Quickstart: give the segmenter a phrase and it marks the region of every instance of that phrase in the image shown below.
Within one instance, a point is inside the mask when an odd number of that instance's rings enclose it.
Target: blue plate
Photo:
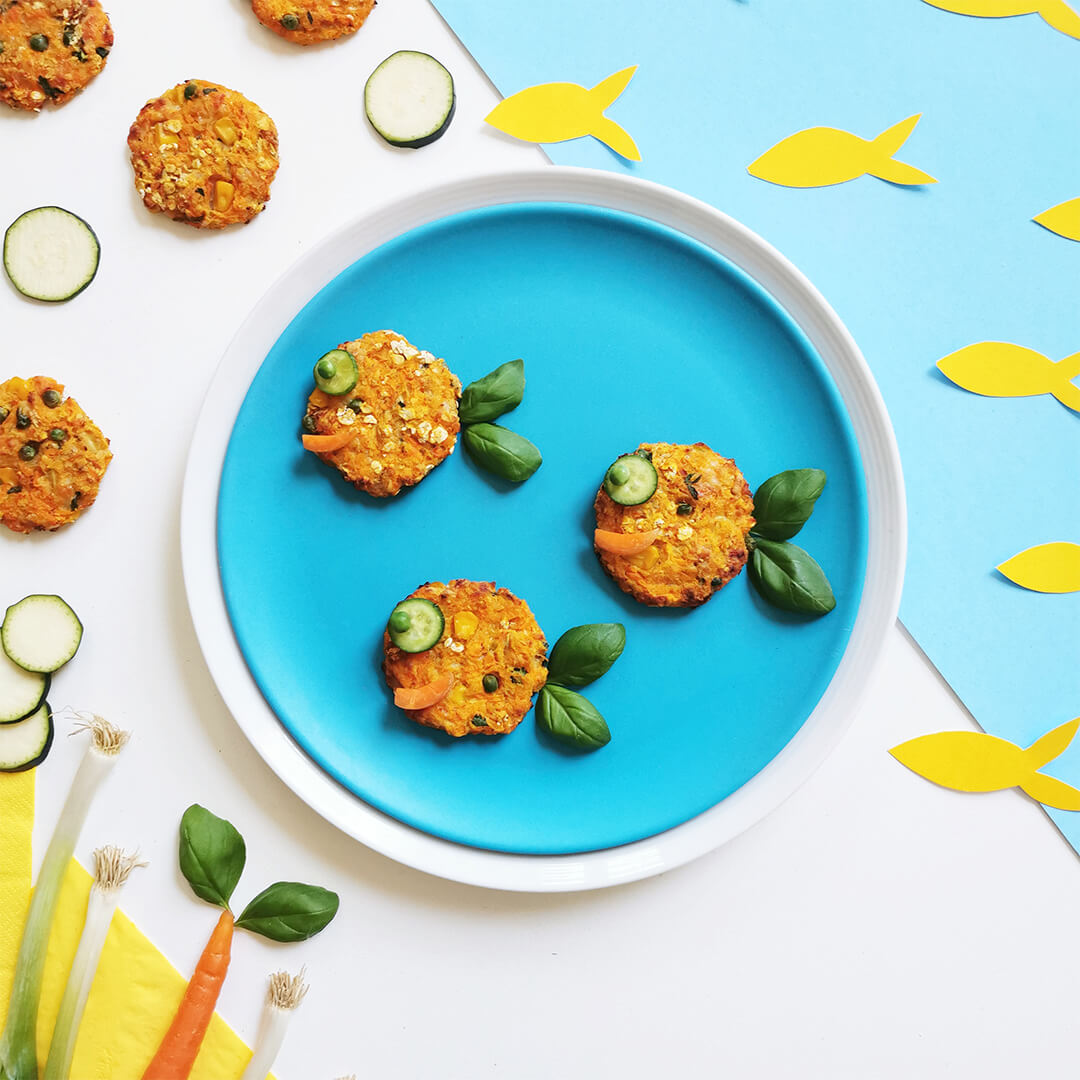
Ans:
[[[305,305],[266,356],[238,415],[225,458],[218,507],[218,552],[228,613],[248,667],[283,726],[320,766],[358,796],[401,821],[451,841],[499,851],[534,854],[585,852],[628,843],[676,826],[719,802],[770,763],[810,715],[840,661],[856,616],[864,577],[867,527],[864,479],[853,432],[829,373],[789,317],[754,283],[702,244],[638,217],[591,207],[534,202],[452,216],[405,233],[351,265]],[[610,460],[642,441],[698,442],[736,459],[752,487],[787,467],[825,468],[829,484],[797,541],[822,563],[838,597],[835,611],[816,621],[788,615],[762,604],[744,573],[697,610],[655,610],[632,602],[605,576],[591,550],[592,498]],[[609,673],[584,691],[610,722],[612,742],[591,755],[563,750],[538,731],[531,715],[509,737],[454,739],[412,723],[392,705],[380,672],[382,627],[393,605],[422,582],[458,577],[494,581],[527,600],[551,644],[571,625],[620,620],[628,630],[626,651]],[[419,486],[394,499],[372,500],[300,447],[298,432],[315,358],[339,342],[388,327],[441,356],[465,384],[512,357],[525,358],[526,400],[503,422],[535,441],[545,455],[541,470],[519,487],[479,471],[460,448]]]

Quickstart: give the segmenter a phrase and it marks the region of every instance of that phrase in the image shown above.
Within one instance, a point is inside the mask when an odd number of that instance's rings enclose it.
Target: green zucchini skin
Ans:
[[[38,675],[41,680],[41,691],[37,699],[30,708],[24,710],[18,715],[12,715],[13,711],[18,711],[26,702],[21,702],[15,710],[0,700],[0,726],[19,722],[34,713],[46,699],[51,685],[51,673],[27,673],[27,675]]]
[[[62,303],[70,301],[83,292],[94,280],[100,267],[101,246],[100,241],[92,227],[84,219],[64,208],[53,205],[32,208],[15,219],[5,232],[2,257],[5,272],[13,287],[24,297],[44,303]],[[93,258],[90,272],[75,289],[58,295],[44,295],[39,292],[30,291],[20,280],[22,276],[17,267],[13,267],[14,255],[10,250],[20,225],[26,223],[26,219],[44,212],[63,214],[70,218],[82,228],[92,246]]]
[[[43,702],[36,710],[19,722],[19,724],[46,724],[44,737],[31,746],[32,754],[28,755],[24,753],[9,755],[5,747],[18,733],[15,725],[0,726],[0,772],[12,773],[27,771],[40,765],[47,757],[53,744],[55,731],[52,710],[47,702]]]
[[[73,609],[60,597],[54,594],[31,594],[7,608],[0,630],[0,646],[12,662],[28,671],[44,674],[54,672],[70,661],[78,651],[83,633],[83,626]],[[19,626],[20,621],[32,607],[45,608],[55,618],[63,619],[70,633],[65,647],[52,653],[47,657],[42,655],[40,641],[27,640],[34,636],[35,630],[25,631]],[[36,658],[30,655],[36,651]]]
[[[427,146],[442,137],[448,129],[456,111],[456,90],[452,76],[442,63],[429,54],[414,50],[399,50],[386,58],[375,68],[365,85],[364,98],[365,113],[370,124],[383,140],[394,147],[417,149]],[[391,68],[403,64],[412,64],[419,68],[424,67],[430,72],[437,68],[444,76],[449,95],[441,121],[437,126],[414,135],[389,130],[384,119],[380,117],[378,104],[373,101],[374,89]]]

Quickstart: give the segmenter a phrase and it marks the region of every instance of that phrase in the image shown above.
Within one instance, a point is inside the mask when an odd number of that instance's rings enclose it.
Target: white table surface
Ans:
[[[0,112],[0,226],[31,206],[58,203],[90,219],[103,243],[102,269],[89,291],[67,306],[35,306],[0,285],[1,376],[49,374],[66,383],[111,438],[115,457],[97,504],[75,527],[55,535],[0,538],[0,603],[34,591],[59,592],[73,603],[88,627],[80,655],[55,681],[52,703],[96,710],[135,730],[135,740],[92,811],[78,854],[108,841],[141,848],[152,864],[127,891],[125,908],[180,969],[190,971],[213,922],[212,912],[193,898],[176,869],[175,830],[183,808],[197,800],[232,820],[248,839],[248,866],[238,897],[282,876],[325,884],[341,893],[341,913],[329,932],[305,944],[281,947],[240,935],[219,1008],[245,1038],[253,1037],[268,971],[306,964],[312,988],[278,1062],[281,1080],[328,1080],[346,1073],[383,1078],[799,1077],[849,1078],[1074,1077],[1080,1042],[1073,963],[1080,947],[1080,877],[1075,856],[1037,806],[1015,792],[973,797],[943,791],[913,776],[888,757],[887,747],[926,731],[973,726],[971,720],[901,628],[895,629],[855,726],[832,757],[793,798],[752,831],[692,865],[651,880],[601,892],[547,897],[497,893],[449,883],[396,865],[329,827],[276,779],[241,735],[209,678],[191,627],[179,572],[178,513],[182,468],[200,401],[224,347],[254,302],[290,263],[336,225],[391,197],[461,173],[537,164],[541,151],[506,139],[481,123],[497,96],[426,0],[384,0],[355,39],[303,51],[260,28],[243,0],[110,0],[117,44],[106,71],[78,102],[37,118]],[[250,226],[222,234],[201,233],[147,214],[134,192],[124,136],[142,101],[189,77],[218,79],[255,99],[279,124],[282,164],[267,211]],[[375,64],[398,47],[430,51],[452,68],[459,89],[458,113],[446,138],[419,152],[389,150],[365,125],[361,106],[362,84]],[[38,780],[38,854],[50,830],[82,747],[60,736]]]

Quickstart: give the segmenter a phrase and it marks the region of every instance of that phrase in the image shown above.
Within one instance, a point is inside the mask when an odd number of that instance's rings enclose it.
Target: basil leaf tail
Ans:
[[[250,901],[236,921],[236,926],[278,942],[293,942],[305,940],[320,932],[334,919],[339,907],[338,894],[320,887],[296,882],[275,882]]]

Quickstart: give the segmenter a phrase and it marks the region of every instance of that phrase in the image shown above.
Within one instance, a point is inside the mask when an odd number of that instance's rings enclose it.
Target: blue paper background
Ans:
[[[1080,247],[1033,224],[1030,217],[1080,193],[1080,43],[1053,30],[1038,17],[980,19],[950,14],[916,0],[685,0],[665,5],[624,0],[433,0],[503,95],[547,80],[593,84],[633,62],[641,69],[608,114],[634,135],[644,161],[627,164],[591,138],[546,147],[556,163],[612,169],[660,181],[709,201],[771,240],[818,285],[857,338],[885,396],[899,440],[908,491],[910,542],[902,621],[986,730],[1024,743],[1080,712],[1080,594],[1040,596],[1008,584],[993,567],[1025,547],[1052,540],[1080,540],[1080,418],[1050,398],[992,399],[970,395],[949,384],[934,368],[939,357],[980,339],[1015,341],[1058,359],[1080,349]],[[939,184],[908,190],[869,177],[831,188],[795,191],[749,177],[745,167],[773,143],[805,127],[829,124],[869,138],[916,111],[924,117],[898,156],[937,177]],[[1080,785],[1080,745],[1075,745],[1048,771]],[[1080,849],[1080,814],[1051,813],[1074,848]]]

